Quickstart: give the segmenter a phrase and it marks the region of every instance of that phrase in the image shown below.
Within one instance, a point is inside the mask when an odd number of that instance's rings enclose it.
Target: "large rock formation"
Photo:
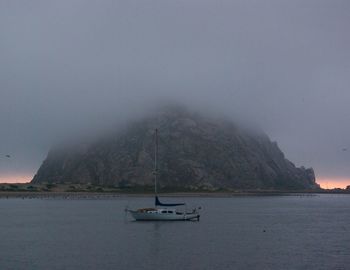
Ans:
[[[271,142],[267,135],[261,132],[253,132],[239,127],[228,120],[211,119],[197,114],[191,113],[179,106],[165,109],[153,116],[132,124],[120,131],[89,144],[69,146],[51,150],[32,181],[34,183],[85,183],[120,186],[153,186],[154,129],[159,128],[159,184],[162,188],[187,189],[206,189],[210,190],[221,189],[317,189],[313,169],[298,168],[284,157],[276,142]]]

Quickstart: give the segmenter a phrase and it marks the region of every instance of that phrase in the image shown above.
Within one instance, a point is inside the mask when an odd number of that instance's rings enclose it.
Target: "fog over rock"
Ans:
[[[297,168],[293,163],[286,159],[276,142],[272,142],[267,135],[260,131],[253,131],[235,124],[228,119],[212,117],[192,112],[181,106],[166,106],[155,113],[129,124],[125,127],[109,135],[89,143],[79,143],[51,150],[32,181],[34,183],[87,183],[103,185],[113,185],[122,187],[153,186],[154,140],[155,129],[159,128],[159,184],[161,188],[176,189],[206,190],[227,189],[313,189],[318,188],[313,169]]]
[[[185,103],[191,108],[200,107],[223,114],[243,122],[248,119],[259,124],[298,167],[302,165],[315,168],[318,184],[345,187],[350,184],[350,152],[341,149],[350,149],[350,107],[350,40],[348,32],[350,21],[350,1],[310,0],[283,1],[279,0],[252,1],[242,0],[211,1],[207,0],[145,1],[96,1],[92,0],[76,1],[31,0],[27,1],[0,1],[0,182],[25,182],[31,179],[52,145],[75,133],[87,134],[104,132],[106,126],[128,120],[148,109],[160,100],[169,99]]]

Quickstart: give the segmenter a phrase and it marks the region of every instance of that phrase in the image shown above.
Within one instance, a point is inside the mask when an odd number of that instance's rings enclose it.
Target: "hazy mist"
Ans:
[[[53,143],[69,134],[103,129],[115,123],[136,117],[164,100],[180,101],[192,108],[217,112],[235,118],[258,123],[271,138],[277,142],[288,158],[299,166],[314,167],[318,178],[347,179],[350,185],[350,42],[350,2],[329,0],[276,1],[210,1],[202,0],[96,1],[78,0],[57,1],[37,0],[25,1],[1,0],[0,8],[0,180],[12,175],[34,175]]]

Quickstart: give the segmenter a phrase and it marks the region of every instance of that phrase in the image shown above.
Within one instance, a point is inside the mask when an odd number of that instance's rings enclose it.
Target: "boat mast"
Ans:
[[[157,176],[158,172],[157,165],[158,147],[158,129],[155,129],[155,151],[154,156],[155,154],[154,158],[155,162],[154,160],[154,173],[155,177],[154,181],[155,183],[154,182],[155,186],[154,188],[155,194],[156,197],[157,195]]]

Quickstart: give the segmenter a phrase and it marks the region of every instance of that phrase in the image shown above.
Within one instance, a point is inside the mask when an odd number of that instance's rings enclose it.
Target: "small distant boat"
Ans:
[[[156,128],[155,133],[155,162],[154,160],[155,166],[154,172],[155,178],[154,182],[155,188],[155,207],[149,208],[141,208],[136,210],[132,210],[126,209],[127,213],[128,211],[136,221],[176,221],[195,220],[199,221],[200,217],[199,212],[200,208],[195,208],[190,212],[185,211],[181,211],[173,207],[181,206],[185,206],[185,203],[161,203],[157,195],[157,180],[158,170],[157,166],[158,146],[158,131]]]

